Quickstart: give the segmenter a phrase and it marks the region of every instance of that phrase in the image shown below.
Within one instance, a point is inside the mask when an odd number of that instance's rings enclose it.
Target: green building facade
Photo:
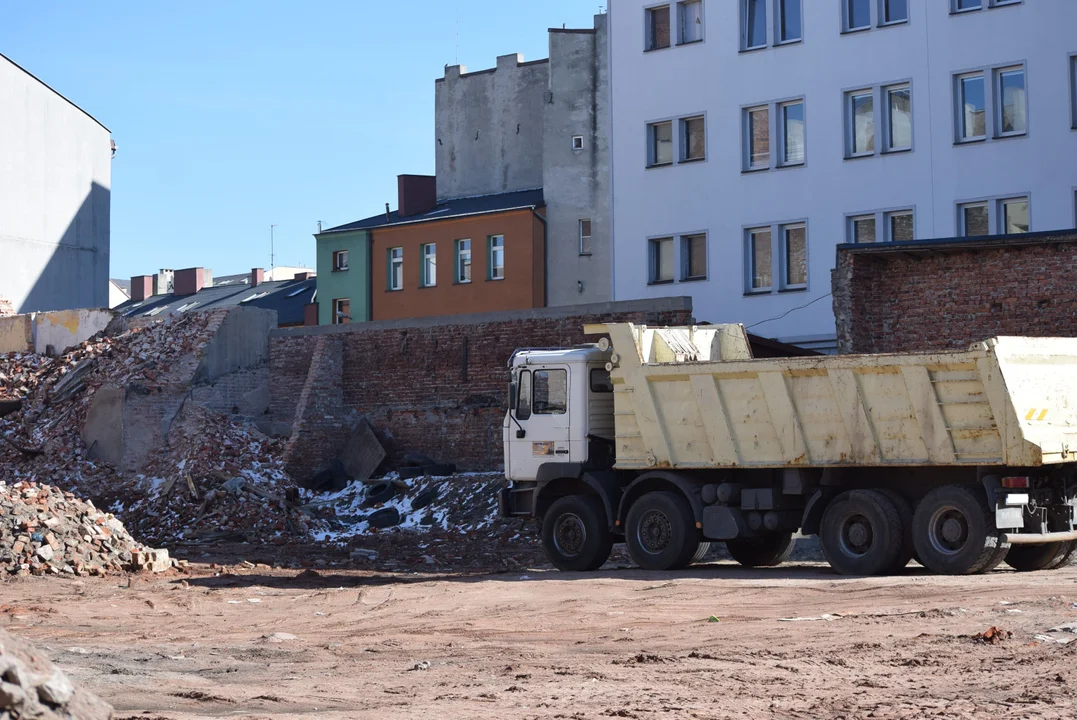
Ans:
[[[350,322],[368,322],[371,318],[371,232],[364,230],[330,232],[315,235],[317,246],[318,298],[318,325],[334,325],[334,316],[338,309],[347,306]]]

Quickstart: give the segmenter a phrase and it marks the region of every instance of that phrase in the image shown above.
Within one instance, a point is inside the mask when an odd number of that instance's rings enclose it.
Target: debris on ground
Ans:
[[[1013,637],[1013,633],[1009,631],[993,626],[983,632],[973,636],[976,641],[988,644],[998,644]]]
[[[160,573],[171,566],[166,552],[161,563],[159,551],[151,551],[132,538],[118,518],[100,511],[91,503],[81,501],[73,495],[49,486],[30,482],[17,482],[11,485],[0,481],[0,572],[22,576],[30,575],[61,574],[84,576],[99,575],[131,569],[143,569]]]
[[[0,716],[14,720],[33,718],[37,720],[110,720],[113,716],[112,707],[87,691],[75,687],[72,682],[41,653],[24,642],[0,629]]]

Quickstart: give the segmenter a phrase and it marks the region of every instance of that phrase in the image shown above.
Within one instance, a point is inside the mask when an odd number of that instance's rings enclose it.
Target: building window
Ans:
[[[1077,55],[1074,55],[1069,58],[1070,62],[1070,82],[1071,104],[1071,125],[1073,129],[1077,130]]]
[[[704,37],[703,14],[703,0],[686,0],[678,3],[678,11],[680,30],[680,45],[702,41]]]
[[[674,242],[672,237],[666,237],[649,240],[650,266],[650,284],[656,284],[674,282]]]
[[[982,10],[985,6],[992,8],[1021,4],[1024,0],[988,0],[985,4],[984,0],[951,0],[951,13],[961,13]]]
[[[670,47],[670,5],[646,9],[646,23],[647,27],[646,50],[651,51]]]
[[[849,241],[858,244],[872,243],[876,242],[876,218],[874,214],[871,215],[849,217]]]
[[[872,90],[849,93],[847,103],[849,118],[849,155],[853,157],[874,154],[875,148],[874,97]]]
[[[1029,195],[1000,197],[958,204],[958,228],[960,236],[967,237],[1008,234],[1022,234],[1030,231],[1030,208]]]
[[[505,277],[505,248],[503,235],[496,235],[488,238],[488,280],[503,280]]]
[[[780,115],[782,122],[782,166],[799,165],[805,163],[805,114],[803,101],[780,104]]]
[[[744,114],[746,143],[745,166],[747,170],[770,169],[770,116],[769,107],[763,107],[747,109]]]
[[[774,46],[798,42],[802,39],[802,0],[739,0],[741,19],[741,51],[767,48],[772,42]],[[769,6],[774,8],[773,28],[768,15]]]
[[[914,215],[913,210],[888,212],[884,214],[888,236],[888,240],[893,242],[910,241],[914,239]]]
[[[332,260],[333,262],[333,270],[336,272],[341,272],[349,270],[348,263],[348,251],[344,250],[342,251],[337,251],[333,252]]]
[[[572,137],[571,145],[573,151],[582,151],[583,147],[583,136],[576,135]]]
[[[871,27],[871,0],[843,0],[846,32],[866,29]]]
[[[783,241],[782,245],[783,285],[782,289],[800,289],[807,286],[807,252],[806,225],[788,225],[781,228]]]
[[[964,141],[984,139],[986,134],[985,97],[984,79],[982,73],[958,77],[959,97],[958,103],[961,118],[959,134],[960,139]]]
[[[436,286],[436,268],[437,264],[436,255],[436,244],[431,243],[422,245],[422,260],[421,287],[432,287]]]
[[[906,84],[884,88],[886,100],[885,110],[887,114],[887,130],[886,147],[887,151],[896,151],[912,149],[912,131],[911,86]]]
[[[589,219],[582,219],[578,221],[579,235],[579,255],[592,255],[592,221]]]
[[[706,154],[705,122],[703,117],[694,117],[681,120],[682,150],[681,162],[705,159]]]
[[[397,247],[389,250],[388,275],[388,290],[397,291],[403,290],[403,248]]]
[[[647,125],[648,143],[648,166],[662,166],[672,164],[673,156],[672,121],[666,121]]]
[[[885,27],[907,23],[909,19],[909,0],[841,0],[842,27],[843,33],[853,33],[868,30],[873,27]]]
[[[772,230],[768,227],[747,230],[747,264],[748,288],[749,292],[769,292],[772,288]]]
[[[996,91],[1000,100],[997,104],[998,112],[996,119],[1001,136],[1020,135],[1027,132],[1027,101],[1025,87],[1025,72],[1023,67],[1003,69],[996,71]]]
[[[456,241],[456,282],[459,284],[466,284],[471,282],[472,278],[472,262],[471,239],[462,239]]]
[[[953,0],[954,6],[954,12],[962,12],[972,10],[978,10],[982,8],[982,0]]]
[[[350,299],[336,299],[332,301],[333,315],[333,324],[347,324],[351,322],[350,313]]]
[[[704,233],[682,237],[682,280],[698,280],[707,278],[707,237]]]
[[[905,22],[908,20],[908,0],[883,0],[882,15],[882,24],[889,24]]]

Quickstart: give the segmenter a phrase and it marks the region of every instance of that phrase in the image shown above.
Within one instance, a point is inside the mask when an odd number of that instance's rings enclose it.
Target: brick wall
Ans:
[[[997,336],[1077,336],[1077,233],[1071,232],[1007,238],[909,244],[898,251],[896,247],[841,248],[833,279],[839,353],[875,353],[967,348],[972,343]]]
[[[407,452],[420,452],[440,461],[454,463],[465,470],[498,470],[503,464],[501,427],[505,411],[508,378],[507,363],[512,352],[519,347],[563,347],[596,340],[583,335],[583,325],[589,322],[631,322],[654,325],[684,325],[692,323],[690,302],[685,298],[669,299],[470,316],[408,322],[369,323],[346,326],[276,330],[271,336],[270,369],[274,420],[293,420],[289,470],[298,480],[322,470],[338,456],[349,431],[360,417],[368,417],[385,446],[392,464],[398,464]],[[339,381],[334,377],[333,354],[317,344],[330,338],[339,342],[341,355]]]

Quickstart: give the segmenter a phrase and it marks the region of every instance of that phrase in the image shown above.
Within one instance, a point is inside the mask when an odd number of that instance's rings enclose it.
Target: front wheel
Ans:
[[[1072,554],[1074,543],[1068,542],[1055,542],[1037,545],[1016,545],[1010,548],[1005,559],[1006,563],[1019,572],[1030,572],[1057,568],[1065,563],[1066,556]]]
[[[731,557],[742,566],[750,568],[775,567],[786,561],[790,556],[794,547],[794,541],[791,533],[775,533],[759,537],[734,539],[726,541],[726,547]]]
[[[638,499],[631,507],[627,515],[625,541],[630,555],[637,565],[646,570],[662,570],[681,569],[688,566],[700,547],[701,535],[696,526],[693,512],[686,498],[678,493],[668,492],[651,492]]]
[[[554,502],[544,516],[542,531],[542,544],[548,559],[559,570],[576,572],[593,571],[601,567],[610,556],[613,544],[604,507],[599,499],[591,496],[566,496]]]

